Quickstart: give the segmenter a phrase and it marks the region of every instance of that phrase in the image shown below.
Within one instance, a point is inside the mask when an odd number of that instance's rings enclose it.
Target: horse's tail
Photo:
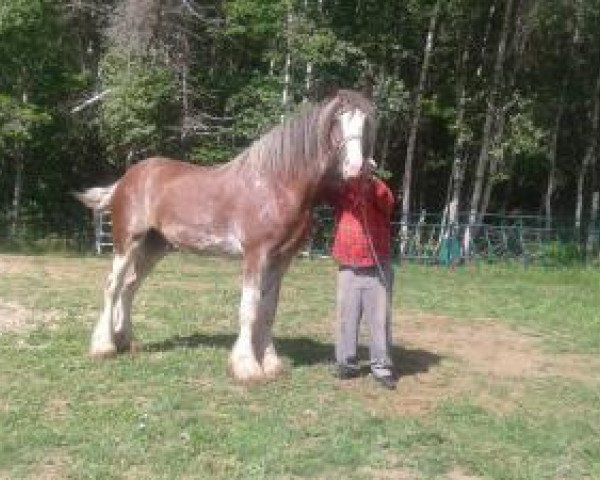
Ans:
[[[108,209],[118,182],[106,187],[97,187],[91,188],[83,192],[74,192],[73,195],[87,207],[96,211],[104,211]]]

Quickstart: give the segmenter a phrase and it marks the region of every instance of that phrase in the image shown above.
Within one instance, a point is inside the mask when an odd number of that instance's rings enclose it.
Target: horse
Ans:
[[[133,349],[131,314],[134,295],[153,267],[170,251],[179,249],[201,253],[218,253],[242,257],[242,285],[239,309],[239,334],[229,355],[229,371],[237,381],[244,383],[275,378],[283,369],[273,343],[272,332],[282,278],[290,263],[309,235],[313,207],[321,202],[325,193],[341,187],[342,183],[361,174],[373,152],[375,129],[374,106],[367,97],[354,90],[341,90],[321,102],[305,106],[299,113],[280,123],[227,163],[216,166],[206,167],[162,157],[149,158],[133,165],[113,185],[88,189],[75,195],[84,204],[97,212],[110,211],[112,222],[113,250],[112,268],[104,290],[104,307],[91,335],[90,356],[100,358]]]

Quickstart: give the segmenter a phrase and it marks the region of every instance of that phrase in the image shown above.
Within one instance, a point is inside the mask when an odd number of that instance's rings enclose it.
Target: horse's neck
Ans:
[[[324,168],[318,175],[313,175],[306,180],[304,187],[304,196],[305,202],[310,208],[326,202],[329,197],[340,188],[340,180],[329,174],[328,175]]]
[[[332,175],[323,175],[319,182],[315,186],[312,201],[313,207],[325,203],[331,203],[332,199],[335,198],[340,189],[342,188],[343,184],[342,180]]]

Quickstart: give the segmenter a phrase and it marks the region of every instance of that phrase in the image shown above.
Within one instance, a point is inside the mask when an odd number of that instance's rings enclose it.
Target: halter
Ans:
[[[338,163],[339,161],[339,157],[342,151],[347,145],[350,141],[357,140],[361,141],[361,148],[366,126],[366,114],[362,112],[365,116],[365,122],[359,132],[360,133],[355,133],[343,138],[339,141],[335,147],[334,152],[335,156],[338,157]],[[352,112],[351,110],[343,109],[336,114],[336,119],[339,125],[341,117],[346,113]],[[348,163],[347,158],[343,158],[342,167],[343,169]],[[361,165],[361,169],[363,168],[365,159],[363,154],[363,165]],[[341,130],[343,131],[343,127]]]
[[[349,141],[358,139],[362,141],[363,135],[361,132],[360,134],[356,134],[348,136],[347,138],[343,138],[338,144],[335,150],[338,154],[340,150],[342,150]],[[342,115],[351,111],[350,109],[342,109],[334,116],[339,123],[339,120]],[[364,131],[364,124],[362,129]]]
[[[345,146],[349,141],[357,139],[362,141],[363,135],[361,134],[354,134],[356,135],[351,135],[339,142],[339,143],[336,147],[336,153],[339,153]]]

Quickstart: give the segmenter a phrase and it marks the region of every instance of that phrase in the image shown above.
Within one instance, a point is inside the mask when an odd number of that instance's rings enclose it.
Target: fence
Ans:
[[[16,222],[8,215],[0,215],[0,251],[9,252],[15,251],[32,252],[62,251],[80,253],[86,253],[90,251],[90,247],[94,242],[95,237],[92,223],[87,212],[82,212],[68,215],[62,214],[58,208],[56,217],[52,218],[25,212]]]
[[[94,244],[96,253],[100,254],[106,251],[112,251],[113,246],[111,230],[112,228],[112,224],[109,213],[103,212],[94,212],[93,218],[94,228]]]
[[[598,254],[600,229],[588,233],[583,240],[579,231],[563,222],[558,222],[549,228],[545,227],[545,217],[530,215],[486,215],[482,222],[469,226],[465,215],[460,215],[457,223],[453,225],[444,224],[440,215],[420,214],[411,218],[404,230],[399,219],[392,220],[392,248],[394,259],[427,264],[455,265],[467,261],[504,262],[519,262],[526,266],[531,264],[556,265],[594,261]],[[321,208],[316,212],[313,232],[305,253],[309,255],[327,255],[331,248],[334,225],[333,214],[330,208]],[[466,229],[470,227],[470,240],[466,246],[464,242]]]
[[[504,262],[519,262],[525,265],[535,264],[556,265],[595,261],[598,254],[598,242],[600,230],[588,233],[584,242],[574,227],[556,225],[551,228],[544,227],[544,217],[519,215],[487,215],[483,222],[471,227],[471,239],[467,246],[463,245],[467,223],[462,216],[456,225],[443,225],[440,216],[421,214],[410,219],[403,235],[400,220],[392,221],[392,244],[394,257],[406,261],[428,264],[452,265],[467,261]],[[0,249],[34,251],[62,250],[83,253],[111,251],[110,220],[106,215],[90,216],[89,212],[85,211],[60,221],[50,222],[31,216],[24,216],[16,226],[7,218],[0,218]],[[327,256],[330,252],[334,226],[333,211],[327,207],[316,209],[311,237],[303,253],[308,256]]]

